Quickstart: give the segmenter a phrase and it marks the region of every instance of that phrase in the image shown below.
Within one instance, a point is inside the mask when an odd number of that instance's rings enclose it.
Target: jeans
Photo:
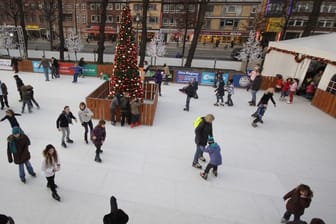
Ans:
[[[251,94],[252,98],[251,100],[254,104],[256,101],[256,96],[257,90],[251,90]]]
[[[189,110],[189,106],[191,97],[187,95],[185,108],[188,112]]]
[[[116,108],[110,108],[111,118],[111,122],[116,122],[115,116]]]
[[[196,164],[198,163],[198,159],[202,156],[203,156],[203,151],[202,153],[201,147],[205,147],[204,146],[198,145],[196,145],[196,150],[194,156],[193,163]]]
[[[122,127],[125,123],[125,119],[129,125],[130,123],[131,125],[130,114],[129,112],[128,112],[121,112],[121,125]]]
[[[62,135],[62,143],[65,142],[65,136],[67,141],[68,140],[70,139],[70,131],[69,127],[61,127]]]
[[[82,124],[85,130],[84,137],[85,140],[88,140],[87,136],[89,127],[90,129],[90,133],[93,129],[93,125],[92,120],[87,121],[89,122],[83,122]]]
[[[44,67],[43,70],[46,80],[46,81],[50,81],[49,80],[48,67]]]
[[[19,175],[21,179],[21,180],[25,180],[25,176],[24,165],[25,165],[27,170],[30,175],[34,175],[35,173],[32,166],[31,167],[31,163],[28,161],[25,162],[21,164],[19,164]]]
[[[224,100],[223,99],[223,95],[217,95],[219,94],[216,95],[217,99],[216,103],[218,103],[220,100],[222,104]]]
[[[160,97],[161,95],[161,82],[155,84],[157,85],[159,92]]]
[[[231,106],[233,105],[232,97],[231,99],[232,94],[228,94],[227,101],[228,105]]]
[[[21,112],[24,113],[25,107],[27,103],[29,114],[32,110],[31,111],[32,107],[32,103],[30,99],[28,100],[23,100],[22,108]]]
[[[77,72],[75,72],[73,78],[73,82],[77,82],[78,77],[79,73]]]
[[[262,121],[262,118],[267,108],[266,105],[260,104],[257,109],[257,110],[254,114],[257,116],[255,120],[252,122],[255,123]]]

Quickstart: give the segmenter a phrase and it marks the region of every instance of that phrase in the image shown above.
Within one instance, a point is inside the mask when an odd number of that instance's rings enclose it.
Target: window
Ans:
[[[333,27],[334,23],[332,20],[320,20],[318,23],[318,27],[322,27],[329,28]]]
[[[170,22],[169,18],[163,18],[163,25],[169,25],[169,20]]]
[[[36,21],[36,16],[32,14],[31,17],[31,22],[35,23]]]
[[[230,13],[235,13],[235,6],[230,6],[227,8],[227,12]]]
[[[116,3],[115,6],[115,10],[120,10],[120,3]]]
[[[329,83],[327,87],[326,91],[332,94],[336,95],[336,74],[334,74]]]
[[[107,21],[105,22],[109,23],[112,23],[113,21],[113,16],[112,15],[108,15],[107,17]]]
[[[188,8],[190,12],[194,12],[195,10],[195,5],[194,4],[190,4],[189,3]]]
[[[169,6],[169,11],[175,11],[175,5],[171,4]]]
[[[86,10],[86,4],[84,3],[81,4],[81,9],[84,10]]]
[[[206,9],[207,12],[213,12],[214,6],[215,5],[208,5]]]
[[[90,9],[93,10],[97,9],[96,8],[96,5],[93,3],[90,4]]]
[[[305,26],[306,22],[305,20],[299,19],[292,19],[294,20],[289,20],[288,25],[289,26],[296,26],[300,27]]]
[[[72,22],[73,21],[72,16],[72,14],[65,14],[63,15],[64,17],[63,21],[66,22]]]
[[[44,16],[42,15],[40,15],[39,18],[40,23],[44,23]]]
[[[225,21],[225,25],[228,26],[232,26],[233,25],[233,21],[235,20],[230,19],[226,19]]]
[[[94,23],[99,23],[100,21],[100,16],[98,15],[91,15],[91,22]]]
[[[336,13],[336,4],[331,2],[327,3],[324,3],[321,5],[320,12],[325,13]]]
[[[120,6],[121,7],[120,10],[124,9],[127,5],[125,4],[127,3],[121,3]]]
[[[107,10],[113,10],[113,4],[112,3],[108,3],[107,8]]]
[[[151,16],[148,18],[148,22],[151,23],[157,23],[158,21],[158,17]]]
[[[307,1],[309,2],[297,2],[296,7],[295,5],[294,11],[299,12],[312,12],[313,8],[313,2],[311,1]]]
[[[255,16],[257,12],[257,7],[252,7],[250,13],[251,16]]]
[[[116,23],[120,22],[120,17],[118,16],[115,17],[115,22],[118,22]]]
[[[87,19],[86,15],[83,15],[82,18],[82,24],[86,24],[87,23]]]
[[[156,9],[156,4],[149,4],[149,6],[148,10],[155,11]]]
[[[170,5],[166,4],[164,5],[163,6],[163,12],[168,12],[169,10],[169,6]]]
[[[220,28],[224,28],[225,26],[225,20],[220,20]]]
[[[79,23],[80,21],[81,16],[79,15],[77,15],[77,20],[74,22]]]
[[[134,11],[137,11],[142,10],[142,4],[134,4],[133,7]]]
[[[184,5],[182,4],[177,4],[176,7],[176,11],[183,11],[184,9]]]

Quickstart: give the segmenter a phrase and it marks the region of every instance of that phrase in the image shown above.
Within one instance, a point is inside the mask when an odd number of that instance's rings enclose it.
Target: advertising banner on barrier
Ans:
[[[202,72],[201,80],[201,84],[204,85],[214,85],[215,73],[216,72]]]
[[[97,75],[97,65],[93,64],[87,64],[83,67],[83,71],[82,71],[85,76],[92,76],[96,77]]]
[[[243,74],[234,74],[233,77],[233,83],[235,87],[237,87],[246,88],[250,83],[249,77],[247,75]]]
[[[32,62],[33,72],[43,73],[43,69],[42,64],[39,69],[40,61],[35,60],[33,61]],[[51,71],[49,68],[49,73],[51,73]]]
[[[200,72],[184,71],[176,71],[176,82],[179,83],[188,83],[188,82],[193,80],[195,77],[199,83],[201,74]]]
[[[59,74],[62,75],[73,75],[74,73],[73,67],[74,65],[73,63],[65,62],[59,62]]]
[[[12,70],[11,64],[11,60],[9,59],[0,59],[0,70]]]

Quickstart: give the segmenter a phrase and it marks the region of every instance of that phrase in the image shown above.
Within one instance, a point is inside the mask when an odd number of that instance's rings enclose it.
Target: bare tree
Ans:
[[[304,28],[302,35],[302,37],[310,36],[316,27],[317,25],[318,20],[320,13],[321,6],[323,2],[323,0],[314,0],[313,3],[313,9],[309,16],[308,20],[305,27]]]
[[[28,37],[25,24],[25,16],[23,6],[23,1],[21,0],[15,0],[15,2],[18,8],[19,13],[20,25],[22,27],[24,42],[25,43],[24,50],[24,54],[27,58],[28,56]]]
[[[42,11],[43,9],[43,15],[45,18],[48,24],[48,26],[50,37],[50,50],[54,49],[53,48],[53,39],[54,41],[53,34],[53,26],[56,20],[56,10],[55,3],[56,5],[56,0],[43,0],[43,6]]]
[[[144,67],[145,56],[146,52],[147,34],[147,12],[149,4],[149,0],[143,0],[142,7],[142,21],[141,19],[142,27],[142,33],[140,45],[140,51],[139,55],[140,55],[139,67]]]
[[[64,49],[65,41],[63,27],[63,7],[62,0],[57,0],[58,18],[58,29],[59,33],[60,49],[60,55],[59,57],[61,61],[64,61]]]
[[[101,11],[101,19],[99,29],[99,36],[97,53],[98,55],[97,63],[99,64],[103,64],[103,56],[105,48],[104,44],[105,40],[105,33],[106,15],[106,9],[108,4],[108,0],[102,0],[100,9]]]
[[[196,23],[194,30],[194,36],[190,47],[185,65],[185,67],[191,67],[191,65],[195,52],[197,45],[199,35],[201,31],[205,15],[207,4],[208,6],[209,0],[200,0],[199,5],[198,13]]]
[[[13,20],[15,27],[18,26],[19,14],[19,9],[17,5],[15,0],[10,0],[6,2],[8,3],[1,3],[4,5],[1,5],[0,13],[1,13],[8,16]]]

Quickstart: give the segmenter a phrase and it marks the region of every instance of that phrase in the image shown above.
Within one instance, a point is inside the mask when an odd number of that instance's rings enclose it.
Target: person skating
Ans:
[[[289,94],[289,100],[287,102],[288,104],[292,104],[293,103],[293,99],[297,89],[298,85],[298,81],[296,79],[292,79],[291,82],[289,90],[290,91]]]
[[[121,209],[118,208],[117,201],[115,197],[113,196],[111,196],[110,201],[111,209],[110,213],[106,214],[103,218],[103,223],[106,224],[125,224],[128,222],[129,218],[127,214]]]
[[[204,172],[201,172],[200,175],[202,178],[206,180],[208,176],[210,169],[212,169],[212,171],[215,177],[217,177],[218,173],[217,174],[218,166],[222,164],[221,148],[220,147],[215,141],[213,137],[209,135],[208,140],[208,146],[206,147],[201,147],[201,149],[204,153],[205,152],[209,153],[210,159],[210,160],[205,169]]]
[[[159,96],[161,96],[161,86],[163,77],[163,73],[165,73],[161,70],[157,70],[154,76],[154,80],[159,92]]]
[[[85,76],[83,73],[84,66],[88,63],[85,62],[83,57],[81,57],[78,63],[78,66],[81,68],[79,74],[79,78],[81,76],[83,79]]]
[[[259,71],[259,69],[257,73],[256,72],[256,77],[254,79],[251,83],[251,101],[248,102],[250,106],[256,106],[256,95],[261,86],[262,81],[262,77]]]
[[[39,69],[42,65],[44,76],[45,74],[45,81],[49,81],[49,70],[51,66],[50,67],[50,63],[49,59],[45,58],[45,56],[42,56],[42,58],[38,66]]]
[[[78,113],[79,120],[81,124],[84,128],[85,130],[84,135],[84,139],[86,143],[87,145],[88,143],[88,130],[90,127],[90,132],[92,132],[93,128],[92,118],[93,114],[93,112],[88,108],[84,102],[81,102],[79,105],[79,109],[80,109]]]
[[[67,146],[65,142],[65,137],[67,143],[73,143],[73,140],[70,139],[70,131],[69,124],[72,124],[72,119],[74,119],[76,123],[77,121],[76,117],[74,117],[71,111],[69,106],[65,106],[62,112],[59,116],[56,122],[56,126],[58,130],[62,132],[62,139],[61,144],[65,149]]]
[[[12,135],[9,135],[7,139],[7,150],[8,162],[11,163],[13,162],[19,166],[19,176],[22,182],[26,183],[25,173],[24,168],[25,165],[26,167],[28,172],[31,176],[36,177],[36,175],[30,162],[30,157],[31,159],[30,153],[28,148],[30,144],[30,141],[27,135],[25,135],[19,127],[14,127],[12,130]]]
[[[51,76],[53,80],[53,78],[57,78],[61,77],[59,75],[59,64],[57,59],[53,57],[51,59]]]
[[[19,101],[21,102],[22,100],[22,96],[21,87],[25,85],[24,84],[22,80],[18,75],[15,75],[13,76],[16,82],[17,89],[19,93],[20,97]]]
[[[22,106],[21,113],[23,114],[25,110],[25,109],[26,104],[28,108],[28,112],[31,113],[32,111],[32,104],[31,100],[32,92],[31,93],[32,89],[27,85],[25,85],[21,87],[22,97]]]
[[[5,105],[8,109],[9,108],[8,99],[8,92],[6,84],[0,81],[0,96],[1,110],[5,109],[4,108]]]
[[[196,78],[193,78],[192,84],[194,92],[194,98],[196,99],[200,98],[198,96],[197,89],[198,91],[198,84],[199,84]]]
[[[96,148],[95,155],[95,159],[93,159],[97,162],[102,162],[101,158],[100,157],[100,153],[104,152],[101,149],[102,146],[104,141],[105,141],[106,135],[105,124],[105,120],[100,120],[98,124],[93,130],[91,134],[91,139],[94,144]]]
[[[215,102],[214,106],[219,106],[219,101],[221,101],[220,105],[222,106],[226,105],[224,103],[223,95],[224,97],[224,90],[225,84],[222,76],[219,76],[217,82],[218,82],[217,85],[218,86],[214,91],[216,94],[216,104]]]
[[[305,208],[309,208],[313,195],[313,193],[309,186],[304,184],[301,184],[286,194],[283,198],[286,202],[287,199],[286,207],[286,211],[283,216],[281,220],[281,223],[287,223],[292,215],[294,215],[294,221],[295,223],[299,223],[301,222],[300,218],[304,213]]]
[[[182,93],[183,91],[186,95],[186,104],[184,110],[185,111],[189,111],[190,103],[190,99],[195,96],[195,91],[193,85],[192,87],[192,82],[190,82],[189,81],[188,86],[184,87]]]
[[[227,98],[227,102],[224,103],[227,104],[229,106],[233,106],[232,96],[234,93],[234,89],[233,80],[229,79],[231,80],[228,80],[227,89],[228,94]]]
[[[5,114],[6,114],[0,121],[3,121],[7,119],[9,122],[11,126],[11,128],[17,127],[21,127],[20,126],[16,118],[14,117],[17,116],[21,116],[21,114],[15,113],[13,110],[9,109],[7,109]]]
[[[42,154],[43,154],[44,159],[42,162],[42,170],[45,174],[47,181],[47,187],[50,188],[51,192],[52,192],[52,196],[55,200],[60,201],[60,197],[58,194],[56,189],[57,187],[54,180],[55,178],[55,173],[59,171],[61,166],[59,160],[58,154],[54,146],[50,144],[48,144],[45,149],[44,149]]]
[[[12,57],[11,60],[11,65],[9,65],[13,67],[12,68],[15,73],[18,73],[19,72],[18,63],[18,58]]]
[[[255,119],[252,123],[253,128],[254,127],[257,127],[257,124],[258,122],[263,123],[263,122],[262,118],[267,108],[267,107],[269,100],[271,100],[275,108],[276,104],[273,98],[274,90],[274,88],[270,88],[266,90],[264,94],[260,100],[257,105],[258,107],[256,112],[251,115],[253,117],[255,117]]]
[[[199,123],[195,129],[195,137],[196,149],[193,160],[192,165],[192,166],[196,168],[200,169],[203,167],[199,164],[198,160],[200,160],[204,162],[206,161],[203,155],[201,148],[206,146],[208,140],[208,136],[213,136],[212,127],[212,123],[215,119],[214,115],[210,114],[209,114],[204,117],[201,117],[201,119]]]
[[[73,79],[72,83],[73,81],[73,83],[77,83],[78,77],[82,70],[82,66],[81,68],[78,64],[79,63],[75,63],[73,67],[72,68],[74,72]]]
[[[169,74],[170,74],[169,68],[167,64],[166,63],[163,65],[164,77],[164,85],[168,85]]]
[[[33,105],[33,104],[38,108],[36,109],[40,109],[40,107],[38,103],[35,99],[34,97],[34,93],[33,86],[29,85],[26,86],[29,91],[30,95],[30,102],[32,107]]]

